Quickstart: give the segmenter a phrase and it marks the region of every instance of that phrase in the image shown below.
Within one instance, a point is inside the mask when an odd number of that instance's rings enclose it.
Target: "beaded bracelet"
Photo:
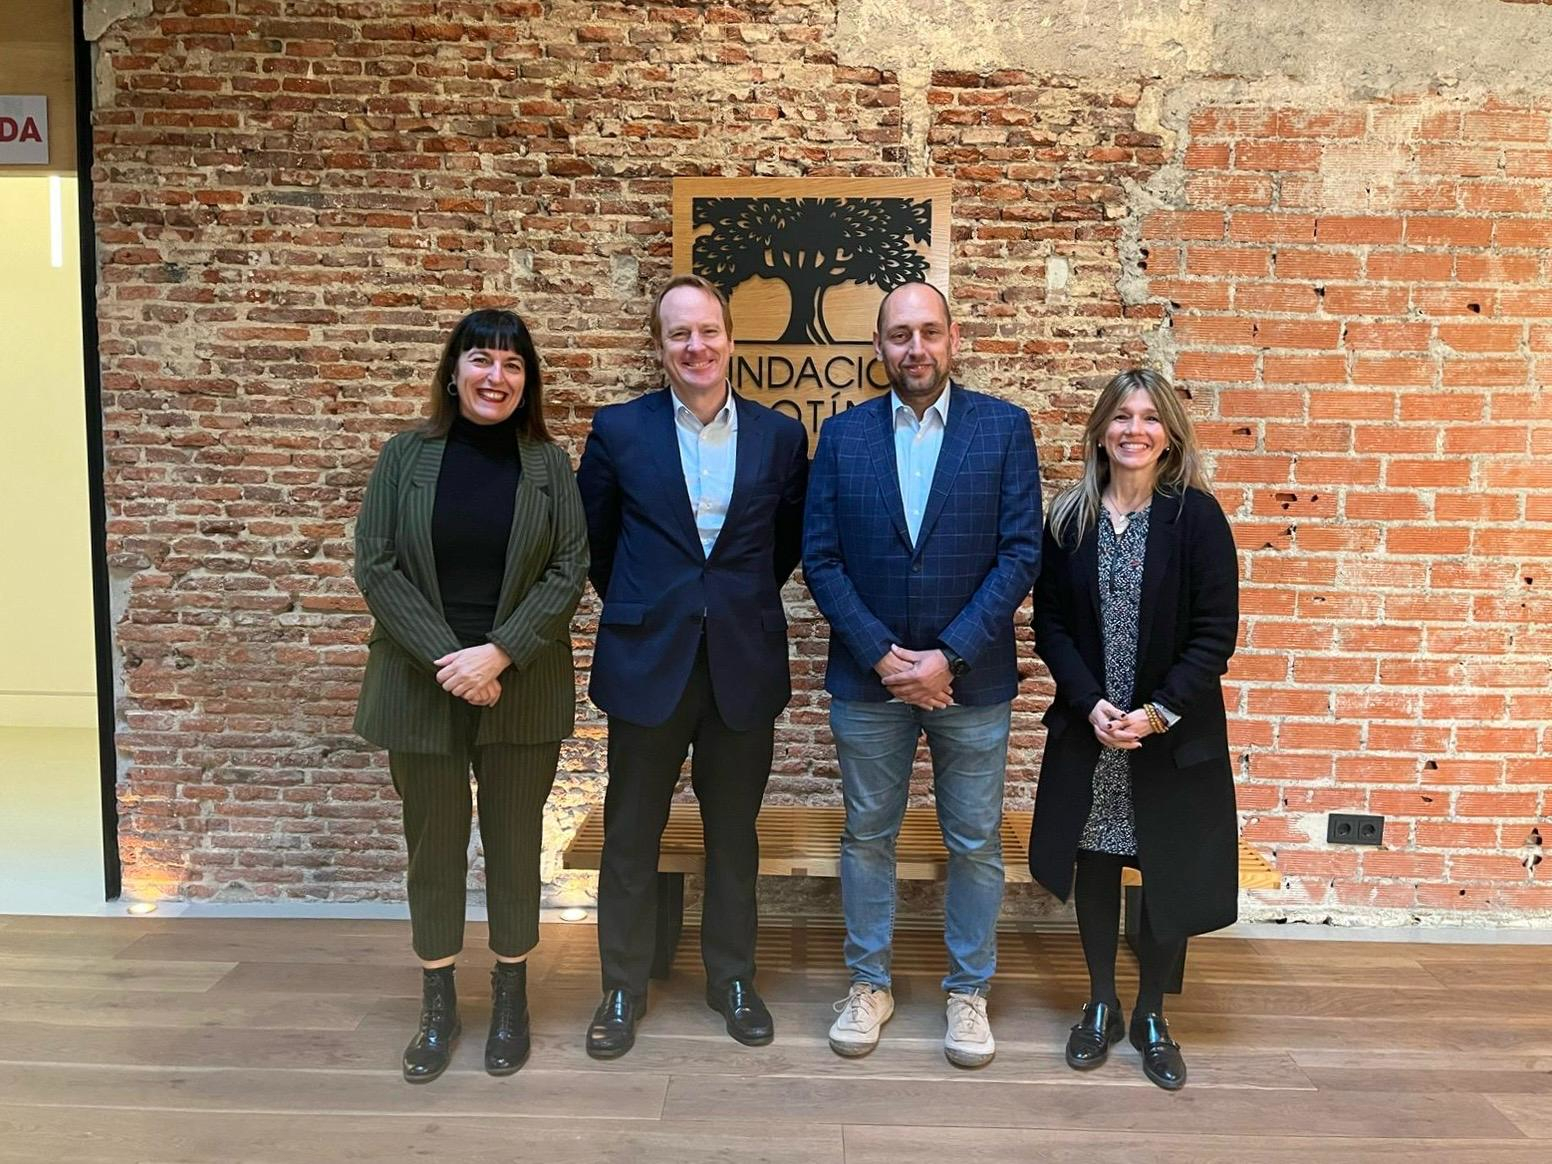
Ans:
[[[1164,734],[1168,729],[1168,725],[1162,714],[1153,703],[1145,703],[1143,708],[1151,729],[1156,734]]]

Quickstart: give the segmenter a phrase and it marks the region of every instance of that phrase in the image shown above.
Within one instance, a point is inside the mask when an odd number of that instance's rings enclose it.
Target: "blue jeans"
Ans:
[[[841,843],[841,876],[846,930],[845,957],[853,981],[886,988],[890,983],[891,946],[896,904],[895,844],[907,804],[911,771],[919,737],[925,732],[931,754],[938,819],[949,858],[945,898],[945,937],[951,970],[942,984],[949,992],[986,991],[996,966],[996,924],[1005,887],[1000,834],[1011,703],[923,710],[902,702],[874,703],[831,699],[830,721],[841,772],[846,821]]]

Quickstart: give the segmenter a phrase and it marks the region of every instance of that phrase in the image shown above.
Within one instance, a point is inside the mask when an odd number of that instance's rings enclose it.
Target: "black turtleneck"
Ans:
[[[459,415],[449,431],[436,488],[432,532],[438,584],[447,623],[465,647],[486,643],[494,621],[502,582],[520,472],[516,416],[495,425],[479,425]]]

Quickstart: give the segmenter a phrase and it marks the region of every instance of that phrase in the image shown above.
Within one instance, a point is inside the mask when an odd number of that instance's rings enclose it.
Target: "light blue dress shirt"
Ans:
[[[916,542],[932,486],[936,465],[941,451],[948,415],[951,386],[945,385],[944,390],[921,418],[891,390],[891,397],[894,421],[894,439],[897,474],[907,527],[913,546]]]
[[[704,554],[709,558],[725,521],[736,473],[737,411],[730,388],[724,405],[710,423],[705,424],[670,390],[674,403],[675,425],[681,464],[688,495]]]

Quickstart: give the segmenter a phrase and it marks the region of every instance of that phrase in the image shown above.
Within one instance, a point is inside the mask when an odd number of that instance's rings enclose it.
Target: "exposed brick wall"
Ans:
[[[1315,109],[1244,105],[1202,107],[1190,115],[1183,208],[1150,215],[1142,225],[1150,293],[1169,303],[1177,370],[1216,457],[1216,485],[1244,557],[1242,648],[1230,671],[1248,836],[1276,847],[1292,900],[1339,907],[1536,910],[1552,908],[1552,883],[1530,877],[1516,852],[1547,814],[1552,760],[1552,391],[1552,303],[1546,254],[1552,239],[1549,109],[1415,99]],[[1382,812],[1387,818],[1384,850],[1326,847],[1323,815],[1332,809]]]
[[[121,19],[101,40],[96,168],[111,557],[121,594],[123,832],[128,884],[196,896],[399,897],[402,855],[382,759],[348,734],[367,621],[349,578],[349,526],[376,446],[417,411],[441,334],[469,306],[515,303],[535,328],[558,428],[576,454],[593,409],[650,383],[643,297],[668,272],[673,175],[907,175],[914,150],[954,183],[953,285],[968,336],[962,376],[1031,409],[1050,481],[1064,480],[1094,379],[1152,354],[1190,389],[1245,556],[1245,648],[1230,679],[1250,836],[1275,848],[1292,884],[1265,908],[1552,910],[1552,898],[1507,855],[1549,808],[1546,599],[1552,519],[1548,410],[1535,369],[1546,348],[1547,111],[1442,100],[1297,110],[1201,103],[1177,133],[1139,115],[1146,81],[938,71],[917,92],[836,45],[833,0],[703,5],[156,0],[154,14]],[[799,691],[779,736],[775,797],[833,799],[834,771],[818,686],[825,630],[798,585],[788,589]],[[551,844],[600,789],[602,723],[586,711],[552,804]],[[1017,709],[1009,803],[1030,798],[1046,686],[1034,659]],[[1329,851],[1312,830],[1328,806],[1389,814],[1386,852]],[[589,598],[575,628],[585,664],[593,622]],[[919,140],[904,109],[913,101],[927,111]]]

